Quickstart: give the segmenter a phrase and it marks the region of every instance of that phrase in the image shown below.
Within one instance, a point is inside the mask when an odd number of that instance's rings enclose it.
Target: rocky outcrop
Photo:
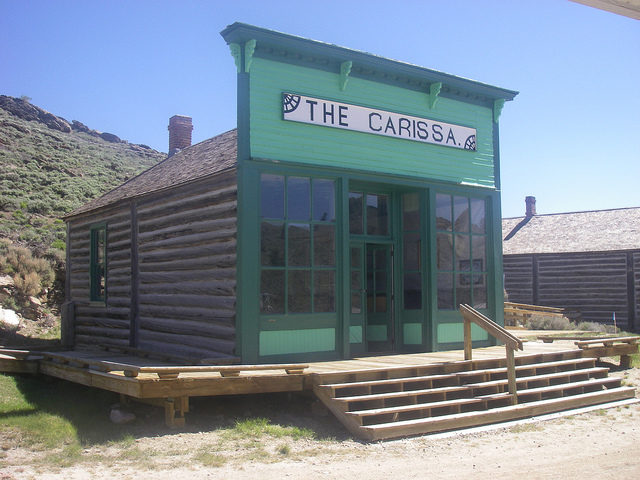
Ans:
[[[33,105],[24,99],[0,95],[0,107],[14,115],[24,120],[31,121],[38,121],[44,124],[49,128],[66,133],[72,132],[71,125],[64,119]]]

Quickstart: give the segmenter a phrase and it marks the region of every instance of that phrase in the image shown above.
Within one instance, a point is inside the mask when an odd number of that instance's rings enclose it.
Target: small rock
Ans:
[[[121,425],[127,424],[133,422],[136,418],[134,414],[117,408],[113,408],[110,413],[110,418],[111,422],[116,424]]]
[[[37,297],[31,296],[28,299],[32,306],[41,306],[42,304],[42,303]]]
[[[20,319],[15,311],[8,309],[4,309],[0,308],[0,323],[14,327],[18,327],[20,323]]]
[[[11,276],[7,275],[0,275],[0,287],[10,286],[14,286],[14,282]]]

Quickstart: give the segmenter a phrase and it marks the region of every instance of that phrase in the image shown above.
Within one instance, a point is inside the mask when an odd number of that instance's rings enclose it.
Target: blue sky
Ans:
[[[219,33],[227,25],[238,21],[365,51],[521,92],[514,101],[506,104],[500,120],[503,217],[523,215],[525,195],[536,195],[538,213],[549,213],[640,206],[640,22],[564,0],[424,0],[220,1],[175,0],[101,1],[0,0],[0,94],[31,97],[34,104],[70,120],[78,120],[90,127],[167,152],[168,144],[167,127],[169,117],[177,113],[194,117],[194,143],[235,127],[235,68],[229,50]]]

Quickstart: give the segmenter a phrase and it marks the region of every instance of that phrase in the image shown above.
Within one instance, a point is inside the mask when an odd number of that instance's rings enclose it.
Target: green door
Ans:
[[[391,258],[392,246],[388,244],[378,244],[366,243],[366,250],[365,274],[366,280],[366,331],[367,351],[374,352],[392,351],[394,347],[393,309],[392,304],[393,297],[392,286],[392,265]]]

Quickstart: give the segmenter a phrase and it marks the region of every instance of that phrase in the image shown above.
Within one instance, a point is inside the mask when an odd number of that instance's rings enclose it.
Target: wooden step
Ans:
[[[564,410],[634,398],[635,394],[635,389],[631,387],[618,387],[610,389],[558,398],[502,407],[484,411],[475,411],[442,416],[403,421],[392,422],[374,425],[362,426],[357,433],[359,437],[370,441],[456,429],[501,422],[556,412]]]
[[[504,392],[495,394],[487,395],[480,395],[467,398],[384,407],[365,409],[346,412],[346,415],[357,417],[384,417],[395,416],[393,421],[400,420],[399,415],[406,414],[424,417],[431,417],[447,413],[454,413],[456,409],[460,412],[461,407],[470,410],[480,410],[498,406],[507,406],[511,394]],[[568,391],[582,390],[578,393],[584,393],[584,389],[592,391],[607,388],[615,388],[620,386],[620,379],[612,378],[600,378],[576,382],[570,380],[565,383],[555,385],[521,390],[517,391],[520,402],[540,400],[545,396],[563,396]],[[360,419],[358,423],[365,424]],[[607,369],[603,369],[605,374]],[[598,370],[598,374],[603,373]]]
[[[386,406],[385,402],[392,400],[399,400],[405,403],[410,402],[417,403],[421,401],[437,401],[452,400],[462,398],[468,398],[470,395],[470,390],[464,386],[455,386],[453,387],[444,387],[405,391],[375,394],[333,398],[333,401],[342,406],[342,410],[346,412],[350,410],[352,406],[363,404],[373,404],[371,408]]]
[[[392,391],[407,391],[406,385],[418,384],[417,388],[409,388],[409,390],[417,390],[434,387],[464,385],[477,379],[481,381],[489,381],[497,376],[506,379],[506,367],[500,367],[491,369],[475,370],[436,375],[414,376],[386,379],[320,385],[319,388],[327,391],[330,396],[342,397],[375,393],[388,393]],[[595,364],[595,359],[588,358],[584,359],[575,359],[552,362],[547,362],[516,366],[516,376],[532,372],[553,370],[565,371],[571,367],[583,369],[591,367]]]

